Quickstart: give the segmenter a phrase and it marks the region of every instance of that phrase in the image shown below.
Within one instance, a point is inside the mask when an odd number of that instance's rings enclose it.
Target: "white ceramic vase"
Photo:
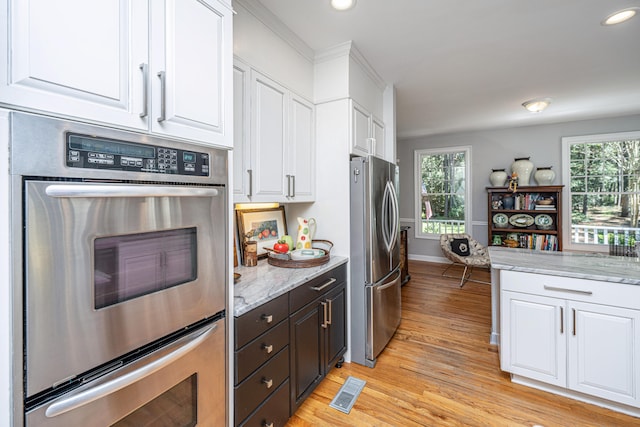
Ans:
[[[534,179],[538,185],[542,186],[543,185],[551,185],[555,178],[555,172],[549,167],[539,167],[534,174]]]
[[[505,185],[508,176],[504,169],[492,169],[492,173],[490,174],[489,179],[493,187],[501,187]]]
[[[534,168],[534,164],[529,160],[529,156],[525,158],[515,158],[515,159],[511,166],[512,174],[516,172],[518,179],[518,185],[522,185],[524,186],[529,185],[530,179],[532,173]]]

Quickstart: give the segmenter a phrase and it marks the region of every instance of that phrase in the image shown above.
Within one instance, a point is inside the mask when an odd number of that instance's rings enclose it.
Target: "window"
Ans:
[[[414,159],[415,175],[415,198],[416,202],[415,221],[416,237],[438,238],[440,234],[449,233],[464,233],[469,230],[470,208],[466,201],[470,199],[470,147],[452,147],[444,149],[432,149],[416,150]]]
[[[621,248],[633,246],[636,241],[640,241],[640,132],[628,132],[624,133],[563,138],[563,175],[567,184],[568,196],[565,201],[565,239],[568,248],[601,251],[611,250],[618,254]]]

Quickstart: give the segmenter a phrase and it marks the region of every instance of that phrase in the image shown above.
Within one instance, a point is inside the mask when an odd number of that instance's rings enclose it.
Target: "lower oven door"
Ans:
[[[225,188],[140,184],[116,184],[25,180],[25,291],[26,397],[32,396],[56,386],[147,344],[224,310],[226,306],[227,213]]]
[[[226,420],[226,399],[225,318],[206,326],[126,366],[88,383],[58,398],[26,413],[26,426],[52,427],[87,426],[170,426],[175,427],[224,425]]]

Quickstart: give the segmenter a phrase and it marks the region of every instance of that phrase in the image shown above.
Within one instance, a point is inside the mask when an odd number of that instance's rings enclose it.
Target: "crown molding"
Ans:
[[[315,56],[315,63],[317,64],[339,58],[347,55],[359,65],[379,89],[384,90],[387,86],[383,79],[378,74],[368,62],[362,53],[358,49],[353,41],[348,41],[332,47],[318,51]]]
[[[288,27],[275,15],[258,1],[244,0],[234,0],[234,4],[238,4],[245,9],[272,31],[280,38],[288,44],[304,58],[313,63],[314,59],[314,50],[306,44],[303,40]]]

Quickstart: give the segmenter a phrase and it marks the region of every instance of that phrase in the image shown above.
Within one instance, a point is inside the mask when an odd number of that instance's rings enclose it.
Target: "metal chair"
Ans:
[[[443,271],[442,276],[452,278],[459,278],[456,276],[446,275],[447,271],[454,265],[459,265],[464,266],[464,270],[460,279],[460,287],[463,287],[467,281],[471,281],[480,283],[491,284],[489,282],[471,279],[472,272],[474,267],[490,268],[490,260],[487,248],[467,234],[442,234],[440,237],[440,245],[443,253],[452,263]],[[456,239],[467,239],[468,245],[469,255],[463,256],[452,251],[452,243]]]

